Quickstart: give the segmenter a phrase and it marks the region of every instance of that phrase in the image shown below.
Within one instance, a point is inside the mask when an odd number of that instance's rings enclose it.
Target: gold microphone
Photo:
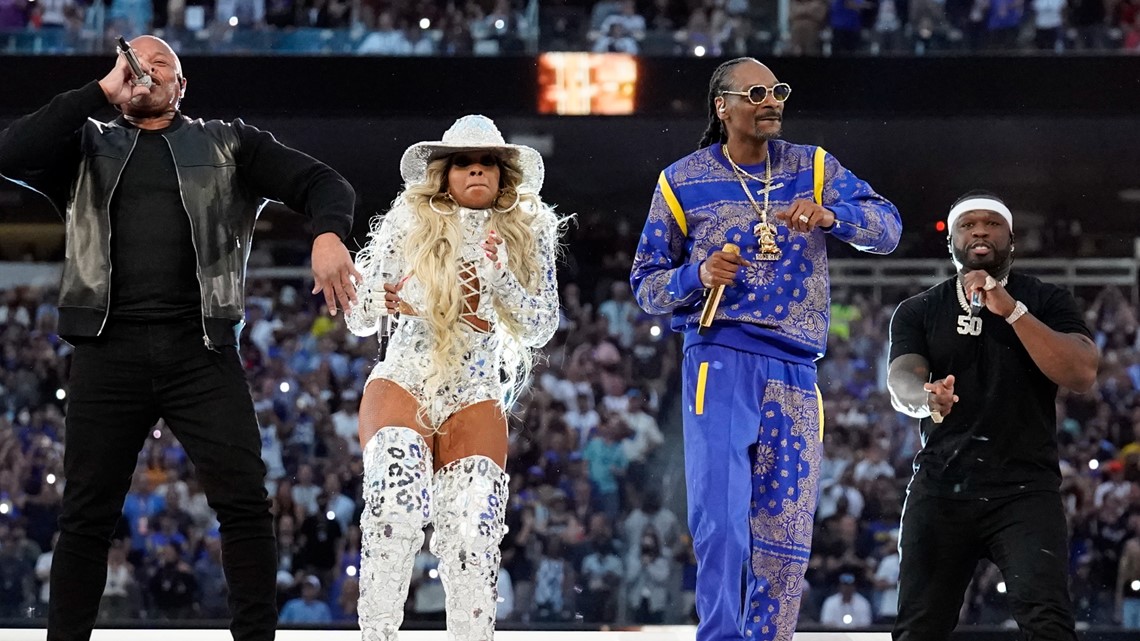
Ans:
[[[722,297],[725,285],[720,285],[713,288],[706,299],[699,322],[698,334],[703,335],[706,329],[711,326],[714,317]],[[738,246],[732,243],[726,243],[721,251],[737,255],[741,254]]]

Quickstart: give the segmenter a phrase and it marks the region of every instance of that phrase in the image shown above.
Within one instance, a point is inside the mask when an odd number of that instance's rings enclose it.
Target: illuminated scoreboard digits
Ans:
[[[635,56],[629,54],[607,53],[556,52],[541,54],[538,61],[538,112],[545,114],[572,115],[628,115],[634,112],[637,81],[637,62]]]

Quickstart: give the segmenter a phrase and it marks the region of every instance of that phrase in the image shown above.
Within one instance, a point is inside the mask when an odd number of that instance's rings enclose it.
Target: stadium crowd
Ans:
[[[584,216],[561,268],[562,320],[527,393],[516,403],[511,423],[509,532],[502,545],[499,615],[506,621],[683,623],[692,621],[695,563],[684,525],[680,423],[675,406],[679,345],[660,319],[644,316],[633,302],[627,279],[636,230]],[[278,536],[280,617],[283,623],[355,622],[358,590],[362,464],[356,433],[356,411],[363,383],[376,359],[377,340],[354,338],[298,281],[254,279],[248,285],[247,321],[240,348],[256,404]],[[911,459],[919,446],[917,424],[892,410],[885,388],[887,327],[897,298],[873,301],[867,291],[855,288],[833,291],[831,345],[819,371],[825,402],[825,452],[812,558],[801,621],[853,628],[891,620],[898,569],[897,530]],[[1103,355],[1099,384],[1091,396],[1063,395],[1057,400],[1065,500],[1070,522],[1072,589],[1084,623],[1108,624],[1140,605],[1140,337],[1136,306],[1116,288],[1104,288],[1082,300]],[[55,332],[55,291],[20,285],[0,294],[0,619],[42,617],[51,594],[48,578],[61,493],[69,347]],[[223,619],[227,605],[217,526],[185,453],[166,425],[158,424],[142,452],[109,559],[110,566],[100,616],[104,619]],[[1000,623],[1009,618],[999,573],[989,564],[979,566],[962,615],[967,622]],[[442,621],[444,601],[435,561],[426,544],[416,560],[408,621]]]
[[[896,54],[935,51],[1140,51],[1140,3],[1136,0],[789,0],[783,15],[774,1],[738,0],[213,0],[0,0],[0,48],[11,51],[42,53],[111,51],[115,35],[154,32],[170,40],[179,51],[222,53],[291,52],[410,56],[532,54],[538,51],[586,51],[695,56]]]

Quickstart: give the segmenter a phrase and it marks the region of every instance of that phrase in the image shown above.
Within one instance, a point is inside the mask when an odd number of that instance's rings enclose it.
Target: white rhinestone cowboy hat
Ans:
[[[400,164],[401,175],[407,185],[422,183],[425,179],[427,166],[433,160],[461,151],[489,149],[499,150],[503,155],[513,157],[522,173],[522,181],[519,188],[521,192],[539,193],[544,179],[544,163],[540,154],[534,149],[524,145],[508,144],[492,120],[482,115],[468,115],[460,118],[444,133],[440,141],[419,142],[409,147],[403,154]]]

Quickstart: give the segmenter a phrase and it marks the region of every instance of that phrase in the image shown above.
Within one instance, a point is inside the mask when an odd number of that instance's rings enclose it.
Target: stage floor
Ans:
[[[695,628],[688,626],[643,627],[634,631],[551,631],[505,630],[496,632],[495,641],[534,641],[537,637],[544,641],[695,641]],[[148,630],[144,629],[95,629],[91,641],[224,641],[232,639],[227,630],[181,629]],[[360,632],[353,630],[280,630],[276,636],[277,641],[360,641]],[[794,641],[890,641],[889,633],[797,633]],[[0,629],[0,638],[4,641],[43,641],[45,637],[44,629],[27,628],[23,629]],[[401,631],[399,641],[446,641],[445,631]]]

